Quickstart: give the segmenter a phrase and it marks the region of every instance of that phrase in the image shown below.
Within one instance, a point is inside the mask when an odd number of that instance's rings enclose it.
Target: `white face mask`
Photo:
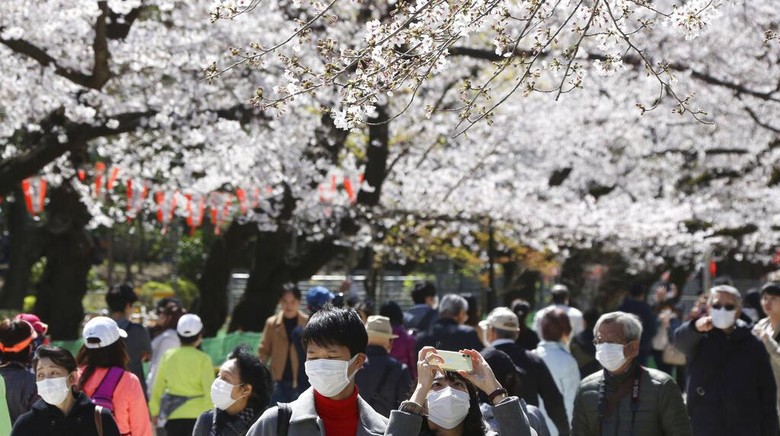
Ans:
[[[428,414],[428,419],[435,424],[445,429],[450,429],[454,428],[464,420],[468,413],[470,406],[470,399],[468,393],[454,389],[449,386],[441,390],[429,392],[427,396]]]
[[[710,309],[710,314],[712,321],[713,327],[724,330],[728,329],[734,325],[736,317],[736,310],[716,309]]]
[[[38,393],[39,396],[47,403],[55,406],[63,403],[66,399],[70,392],[70,390],[67,384],[67,377],[58,377],[54,378],[44,379],[36,382]]]
[[[311,385],[317,392],[326,397],[330,398],[335,396],[346,388],[354,375],[348,375],[349,366],[357,359],[357,354],[349,361],[330,359],[307,360],[305,363],[305,371]]]
[[[226,410],[235,403],[239,399],[232,399],[232,392],[235,386],[217,377],[212,384],[210,393],[212,402],[217,409]]]
[[[596,345],[596,359],[607,371],[614,371],[623,366],[626,360],[624,353],[624,345],[612,343],[600,343]]]

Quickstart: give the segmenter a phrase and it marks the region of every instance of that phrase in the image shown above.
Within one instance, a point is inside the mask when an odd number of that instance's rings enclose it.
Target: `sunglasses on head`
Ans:
[[[715,303],[717,304],[712,304],[712,308],[717,310],[724,309],[728,311],[732,311],[736,309],[736,305],[732,304],[728,304],[724,305]]]

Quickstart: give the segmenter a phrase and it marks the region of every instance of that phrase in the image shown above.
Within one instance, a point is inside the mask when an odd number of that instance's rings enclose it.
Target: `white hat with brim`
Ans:
[[[488,327],[492,327],[496,329],[510,331],[519,331],[519,322],[516,314],[506,307],[499,307],[492,310],[488,316],[487,320],[481,321],[479,325],[484,329]]]
[[[397,338],[399,336],[392,333],[392,327],[388,317],[377,315],[368,316],[366,327],[367,334],[372,337],[391,339]]]
[[[126,338],[127,334],[125,330],[119,328],[116,322],[111,318],[103,316],[98,316],[88,321],[84,326],[82,336],[84,340],[84,344],[86,348],[95,349],[106,347],[116,342],[121,338]]]

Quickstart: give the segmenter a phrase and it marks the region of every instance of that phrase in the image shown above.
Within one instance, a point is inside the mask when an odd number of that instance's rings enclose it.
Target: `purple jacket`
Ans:
[[[410,336],[403,325],[393,326],[393,334],[398,335],[398,337],[393,342],[392,348],[390,352],[390,355],[401,363],[407,365],[413,381],[417,379],[417,370],[416,366],[417,362],[417,356],[415,351],[416,341],[411,335]]]

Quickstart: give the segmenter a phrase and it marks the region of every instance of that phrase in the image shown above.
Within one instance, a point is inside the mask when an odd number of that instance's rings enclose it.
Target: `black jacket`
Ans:
[[[473,327],[458,324],[455,320],[448,318],[439,318],[433,324],[429,330],[418,335],[416,347],[417,352],[425,346],[431,346],[439,350],[456,351],[463,349],[481,350],[484,346]]]
[[[232,417],[225,412],[220,410],[212,409],[201,414],[198,418],[194,427],[192,436],[209,436],[213,425],[215,425],[215,416],[221,416],[225,423],[221,430],[221,436],[245,436],[252,425],[258,420],[262,413],[255,413],[254,417],[249,424],[234,416]]]
[[[521,397],[528,405],[539,406],[539,395],[544,401],[546,410],[550,418],[554,423],[560,435],[568,435],[570,428],[563,398],[549,370],[543,360],[535,354],[524,349],[515,343],[500,343],[495,348],[507,354],[518,367],[526,372],[521,377],[520,390]],[[492,347],[488,347],[482,352],[483,354]]]
[[[11,436],[98,436],[95,419],[95,406],[85,394],[79,392],[74,394],[76,401],[68,415],[64,416],[60,409],[41,400],[36,401],[30,411],[20,416],[13,427]],[[109,410],[103,409],[101,416],[104,436],[119,436],[119,430]]]
[[[365,350],[368,358],[362,369],[355,375],[355,382],[359,389],[361,397],[365,400],[379,413],[386,417],[390,417],[390,412],[398,407],[402,401],[408,398],[411,387],[411,377],[409,371],[405,366],[389,355],[384,348],[374,345],[369,345]]]
[[[690,416],[694,435],[716,436],[720,435],[739,436],[776,436],[778,432],[778,419],[776,409],[776,386],[768,355],[763,344],[754,336],[746,325],[740,323],[731,334],[727,335],[720,329],[713,329],[705,333],[697,331],[694,320],[682,324],[675,332],[674,345],[686,354],[690,376],[686,387],[688,411]]]

